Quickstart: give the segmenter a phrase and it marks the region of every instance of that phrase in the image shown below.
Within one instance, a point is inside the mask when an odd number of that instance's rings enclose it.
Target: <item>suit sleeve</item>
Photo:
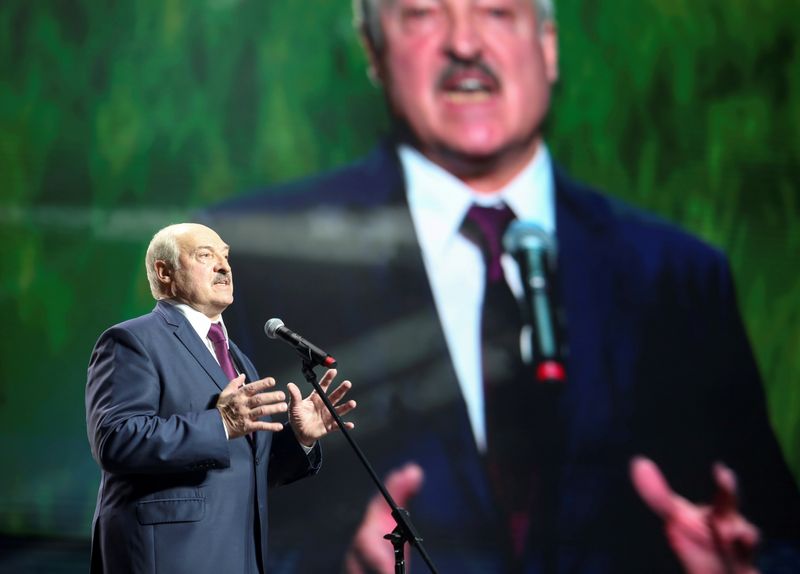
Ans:
[[[317,474],[321,466],[321,449],[319,440],[307,455],[297,440],[291,428],[290,429],[287,423],[283,431],[274,435],[269,462],[269,487],[275,487],[291,483],[307,476]]]
[[[87,430],[93,456],[104,470],[115,473],[167,473],[228,467],[230,463],[228,446],[221,418],[216,408],[161,417],[158,413],[164,382],[147,347],[130,331],[116,326],[103,334],[94,349],[88,370],[86,396]]]
[[[720,343],[713,346],[712,360],[716,366],[716,376],[713,388],[717,410],[721,415],[716,422],[721,433],[723,459],[733,467],[739,477],[741,501],[744,514],[760,528],[763,538],[761,561],[767,572],[789,556],[792,563],[800,558],[800,496],[794,479],[784,459],[770,423],[765,394],[758,368],[738,308],[733,281],[726,260],[722,256],[717,267],[716,296],[719,325],[717,336]]]

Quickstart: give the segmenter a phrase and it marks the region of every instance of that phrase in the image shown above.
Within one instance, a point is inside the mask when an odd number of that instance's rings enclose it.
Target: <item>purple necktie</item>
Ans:
[[[481,250],[485,265],[485,285],[481,321],[482,370],[485,396],[513,392],[515,383],[519,383],[521,360],[519,341],[522,324],[521,310],[506,281],[501,261],[503,253],[502,239],[506,230],[516,216],[506,204],[502,203],[496,207],[471,206],[462,224],[461,233]],[[505,443],[510,437],[492,436],[493,432],[501,430],[494,423],[502,424],[509,419],[500,411],[494,413],[486,410],[489,427],[488,443],[490,450],[493,446],[493,437]],[[515,428],[503,429],[502,434],[518,435]],[[492,420],[496,414],[498,420]]]
[[[511,209],[504,203],[494,207],[472,205],[466,215],[460,232],[481,249],[485,264],[485,286],[481,320],[481,346],[484,405],[487,439],[487,468],[497,501],[505,516],[513,560],[519,560],[529,533],[533,472],[528,454],[531,440],[528,422],[529,391],[533,380],[522,362],[519,343],[522,324],[521,310],[506,281],[501,262],[503,251],[502,238],[515,216]]]
[[[217,359],[229,382],[238,376],[232,363],[226,340],[225,334],[220,323],[213,323],[210,328],[208,334],[208,338],[212,341]]]
[[[501,257],[503,252],[502,241],[505,232],[510,224],[515,218],[513,211],[504,203],[494,207],[486,207],[472,204],[465,217],[462,232],[481,249],[487,266],[486,271],[487,283],[494,283],[504,280],[503,270],[501,264]]]

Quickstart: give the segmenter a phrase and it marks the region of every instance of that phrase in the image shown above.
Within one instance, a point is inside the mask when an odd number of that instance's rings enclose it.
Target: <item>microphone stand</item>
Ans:
[[[433,564],[422,543],[423,539],[419,535],[412,523],[408,511],[399,507],[383,484],[360,448],[351,436],[327,395],[321,387],[313,370],[317,364],[309,357],[304,356],[302,360],[302,371],[307,381],[312,385],[332,416],[340,430],[352,448],[391,509],[392,516],[395,520],[396,526],[392,531],[384,536],[393,545],[395,560],[395,574],[405,574],[404,545],[409,543],[416,548],[427,565],[431,573],[438,574],[438,572]]]

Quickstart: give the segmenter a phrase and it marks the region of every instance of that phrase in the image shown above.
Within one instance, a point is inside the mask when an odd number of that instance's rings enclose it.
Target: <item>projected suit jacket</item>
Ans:
[[[711,498],[710,470],[713,460],[727,461],[741,478],[743,511],[773,540],[797,540],[798,495],[769,425],[760,378],[740,319],[727,262],[719,252],[675,228],[588,189],[555,170],[560,296],[565,310],[569,345],[568,380],[554,406],[560,420],[558,470],[551,512],[527,542],[524,572],[669,572],[677,569],[658,521],[638,499],[628,477],[628,462],[634,454],[647,454],[659,464],[677,492],[697,501]],[[261,368],[270,367],[283,381],[300,379],[300,365],[290,349],[263,338],[263,321],[275,316],[338,358],[341,376],[352,379],[359,404],[355,434],[381,475],[413,459],[426,471],[422,490],[409,506],[412,517],[441,573],[511,572],[501,523],[480,452],[476,447],[431,292],[406,201],[402,171],[392,145],[386,143],[359,162],[334,172],[232,200],[205,213],[205,219],[231,243],[238,295],[225,321]],[[273,538],[275,572],[313,572],[336,567],[373,489],[353,457],[338,452],[326,466],[324,484],[299,484],[286,491],[286,506],[272,505],[283,530]],[[291,499],[327,500],[315,522],[289,520]],[[297,543],[309,530],[334,533],[311,556]],[[519,420],[520,433],[543,433],[532,416]],[[332,440],[329,447],[345,450],[345,442]],[[331,490],[343,497],[331,502]]]
[[[307,457],[289,428],[279,433],[256,433],[253,439],[243,437],[227,441],[220,415],[214,406],[221,390],[228,384],[225,374],[187,320],[174,306],[160,301],[150,314],[114,326],[101,335],[91,356],[86,393],[87,427],[92,454],[103,470],[93,525],[92,550],[92,573],[258,573],[258,562],[267,559],[267,488],[317,472],[320,454],[317,446]],[[231,341],[230,350],[238,369],[252,382],[259,378],[251,362]]]

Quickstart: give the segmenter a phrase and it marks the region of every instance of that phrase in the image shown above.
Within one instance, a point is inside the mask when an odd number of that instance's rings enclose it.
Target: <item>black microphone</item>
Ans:
[[[296,349],[303,359],[309,361],[315,365],[319,365],[329,368],[333,368],[337,366],[337,361],[327,353],[284,326],[283,320],[277,318],[271,318],[266,323],[264,327],[265,334],[272,339],[280,338]]]
[[[565,359],[567,354],[563,312],[557,301],[556,272],[557,254],[555,238],[533,223],[515,219],[509,226],[503,238],[504,249],[513,256],[520,268],[524,294],[524,324],[521,335],[520,345],[523,361],[529,365],[534,365],[538,381],[562,383],[566,381]]]

